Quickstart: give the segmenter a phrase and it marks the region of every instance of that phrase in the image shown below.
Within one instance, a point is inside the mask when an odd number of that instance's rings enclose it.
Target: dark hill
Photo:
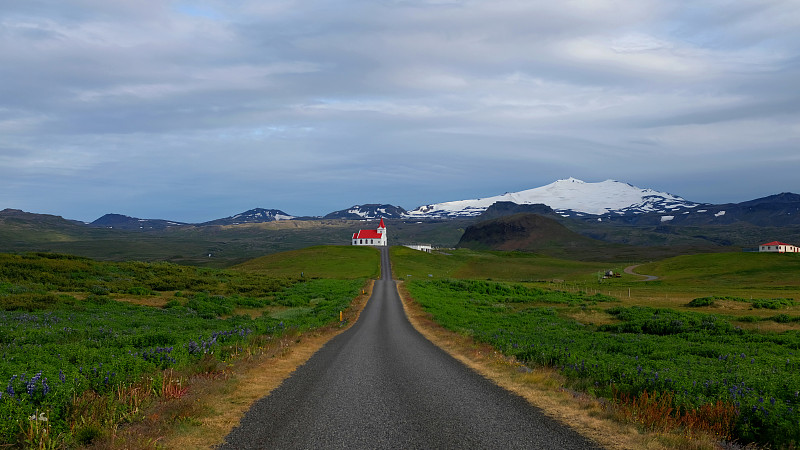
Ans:
[[[509,251],[515,250],[532,251],[538,251],[556,248],[581,248],[592,246],[605,245],[602,242],[577,234],[554,220],[537,214],[521,213],[484,221],[468,227],[465,231],[458,245],[460,247]]]
[[[558,217],[554,210],[550,207],[544,204],[518,204],[513,202],[501,201],[493,204],[479,216],[479,220],[487,220],[522,213],[536,214],[542,216]]]
[[[177,226],[183,226],[188,224],[160,219],[143,219],[117,214],[106,214],[89,224],[94,227],[119,229],[126,230],[161,230]]]
[[[691,246],[636,246],[599,241],[572,231],[554,219],[536,214],[521,213],[480,222],[467,227],[457,246],[477,250],[516,251],[534,252],[565,259],[603,261],[632,261],[656,259],[674,255],[709,250]]]
[[[5,209],[0,212],[0,225],[9,226],[17,226],[26,227],[30,229],[40,229],[52,227],[62,227],[68,229],[85,228],[85,223],[73,220],[64,219],[63,217],[54,215],[31,213],[16,209]]]

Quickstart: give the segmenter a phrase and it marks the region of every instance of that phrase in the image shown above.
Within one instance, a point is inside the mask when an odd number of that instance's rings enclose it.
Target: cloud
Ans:
[[[776,161],[791,161],[798,135],[800,7],[788,0],[682,3],[663,1],[532,2],[527,0],[463,1],[197,1],[7,0],[0,9],[0,188],[0,205],[80,217],[107,208],[146,210],[169,212],[170,205],[194,205],[217,199],[203,220],[231,214],[224,202],[282,208],[291,214],[326,214],[326,205],[363,203],[393,200],[408,208],[435,201],[484,196],[542,185],[571,175],[593,181],[615,178],[651,188],[651,180],[666,190],[700,201],[730,200],[723,190],[709,195],[685,177],[689,158],[695,176],[727,184],[725,172],[739,173],[760,165],[766,154]],[[797,191],[790,178],[763,169],[750,183],[754,190]],[[113,198],[84,193],[99,186],[115,191],[127,204],[113,204]],[[202,208],[186,206],[181,213],[196,216]],[[66,191],[74,198],[54,201]]]

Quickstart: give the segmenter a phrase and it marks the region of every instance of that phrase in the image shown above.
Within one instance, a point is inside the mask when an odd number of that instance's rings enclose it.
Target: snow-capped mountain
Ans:
[[[615,214],[624,215],[648,213],[667,213],[683,208],[694,208],[701,205],[671,194],[648,189],[642,189],[632,185],[612,180],[591,183],[572,178],[557,181],[548,185],[523,191],[479,199],[456,201],[425,205],[408,212],[407,218],[431,218],[470,217],[479,215],[496,202],[512,202],[518,204],[545,204],[563,216],[573,216]]]
[[[293,219],[296,218],[280,210],[274,209],[255,208],[236,215],[203,223],[198,225],[232,225],[248,223],[259,223]]]
[[[365,204],[363,205],[355,205],[348,209],[338,211],[330,213],[324,216],[324,219],[338,219],[361,220],[384,218],[391,219],[404,217],[407,213],[404,208],[388,204]]]

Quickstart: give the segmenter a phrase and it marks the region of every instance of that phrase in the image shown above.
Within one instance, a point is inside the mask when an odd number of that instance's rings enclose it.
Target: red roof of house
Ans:
[[[771,245],[769,246],[776,245],[791,245],[789,244],[777,241],[772,241],[774,242],[764,243],[766,244],[761,244],[762,246],[765,245]]]
[[[358,232],[353,234],[353,239],[382,239],[382,233],[380,233],[376,230],[359,230]]]

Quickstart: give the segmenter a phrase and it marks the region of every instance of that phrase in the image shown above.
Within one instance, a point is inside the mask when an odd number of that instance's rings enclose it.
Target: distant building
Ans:
[[[410,245],[406,245],[404,246],[415,250],[431,253],[432,253],[432,247],[431,245],[423,244],[414,244]]]
[[[386,228],[383,219],[381,218],[378,228],[374,230],[360,230],[352,235],[352,245],[387,246],[387,239]]]
[[[777,241],[767,243],[759,245],[759,252],[789,253],[793,253],[800,252],[800,247],[785,243]]]

